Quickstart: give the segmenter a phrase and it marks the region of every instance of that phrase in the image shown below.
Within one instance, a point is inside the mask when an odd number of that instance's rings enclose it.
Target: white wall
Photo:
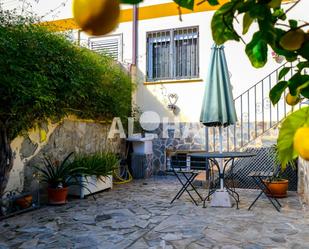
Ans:
[[[177,93],[179,97],[178,104],[180,108],[180,117],[182,121],[198,122],[200,113],[208,68],[210,54],[213,43],[210,27],[211,19],[213,12],[202,12],[198,13],[183,15],[181,23],[178,16],[166,17],[154,20],[144,20],[139,22],[139,52],[138,65],[142,74],[145,75],[146,69],[146,32],[171,28],[195,26],[199,26],[200,38],[199,36],[200,62],[200,78],[204,81],[193,83],[165,84],[161,85],[143,86],[141,81],[138,93],[138,98],[137,103],[141,105],[142,109],[147,110],[152,109],[162,114],[162,108],[166,109],[164,115],[172,113],[167,109],[168,99],[162,93],[161,88],[163,87],[165,92],[170,93]],[[270,62],[264,69],[253,69],[244,51],[244,44],[233,42],[228,42],[225,46],[226,56],[229,69],[232,76],[231,81],[233,88],[234,97],[236,97],[278,66],[270,60]],[[160,102],[164,106],[158,106],[155,102]],[[125,58],[132,56],[128,54],[123,57]],[[157,24],[153,26],[154,21]]]
[[[167,116],[174,117],[171,111],[167,109],[168,102],[167,94],[172,93],[177,93],[179,97],[177,104],[180,109],[179,117],[183,121],[198,122],[199,118],[208,67],[211,46],[213,44],[210,26],[211,18],[214,13],[209,11],[190,14],[182,15],[182,21],[180,21],[178,16],[173,16],[139,21],[138,55],[139,83],[137,94],[137,104],[144,110],[153,110],[157,112],[162,116]],[[146,32],[181,27],[188,27],[191,26],[199,26],[200,38],[199,42],[200,56],[200,77],[203,82],[187,83],[152,85],[144,86],[146,67]],[[230,71],[234,97],[236,97],[274,70],[279,66],[271,57],[271,50],[269,50],[269,57],[267,65],[264,68],[256,69],[252,67],[245,53],[245,45],[240,42],[226,42],[225,49],[228,66]],[[52,14],[45,16],[47,20],[68,18],[72,17],[71,10],[71,0],[40,0],[36,5],[35,0],[32,0],[32,9],[41,15],[46,13],[52,9],[56,9]],[[127,64],[132,62],[132,22],[120,23],[113,34],[123,34],[123,62]],[[306,18],[306,9],[309,10],[309,1],[301,1],[296,8],[290,11],[289,15],[301,20]],[[142,7],[162,3],[173,2],[170,0],[145,0],[140,6]],[[246,42],[249,42],[253,31],[244,38]],[[81,37],[85,42],[89,38],[83,33]],[[132,8],[130,5],[122,5],[122,9]],[[241,24],[237,25],[241,30]]]

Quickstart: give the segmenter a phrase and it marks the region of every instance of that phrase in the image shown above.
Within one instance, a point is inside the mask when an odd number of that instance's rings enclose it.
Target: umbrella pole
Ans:
[[[211,206],[216,207],[230,207],[232,206],[229,194],[225,188],[224,190],[224,182],[222,178],[220,176],[220,189],[215,192],[213,197],[211,200]],[[220,126],[219,129],[219,135],[220,147],[219,152],[222,153],[223,151],[223,145],[222,126]],[[220,172],[218,173],[222,174],[223,172],[223,159],[222,157],[219,161],[219,168]]]
[[[219,129],[219,133],[220,147],[220,151],[218,152],[222,153],[223,151],[223,139],[222,130],[222,126],[220,126]],[[220,174],[224,173],[223,172],[223,160],[221,157],[220,162]],[[223,190],[224,188],[224,184],[223,179],[220,179],[220,190]]]
[[[207,126],[205,126],[205,150],[207,154],[209,151],[209,131]],[[207,184],[208,184],[208,183],[210,176],[210,167],[209,162],[210,161],[206,160],[206,166],[205,164],[206,169],[205,180]]]
[[[208,127],[205,127],[205,151],[208,152],[209,152],[209,138]]]

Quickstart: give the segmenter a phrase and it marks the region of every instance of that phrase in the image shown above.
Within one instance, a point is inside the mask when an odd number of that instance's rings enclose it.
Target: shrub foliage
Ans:
[[[8,179],[8,174],[13,164],[10,143],[15,137],[33,127],[38,123],[49,119],[58,120],[69,114],[74,114],[79,117],[100,120],[110,119],[115,116],[126,118],[131,112],[131,97],[132,85],[129,75],[115,62],[108,56],[95,53],[85,48],[78,47],[69,41],[64,35],[53,33],[43,26],[31,23],[31,19],[12,15],[11,12],[0,11],[0,100],[0,197],[3,192]]]

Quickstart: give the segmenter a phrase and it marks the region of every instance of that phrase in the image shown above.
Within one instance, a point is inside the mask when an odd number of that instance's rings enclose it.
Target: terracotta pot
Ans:
[[[32,195],[27,195],[25,196],[24,196],[15,200],[15,204],[19,206],[21,209],[25,209],[31,206],[33,198],[32,199]]]
[[[64,204],[67,202],[68,188],[69,187],[59,188],[50,188],[49,186],[48,191],[48,200],[49,204],[55,205],[59,205]]]
[[[281,180],[275,181],[268,182],[270,181],[264,181],[270,190],[274,197],[278,198],[282,198],[287,197],[287,195],[288,185],[289,181],[285,179]],[[269,196],[270,196],[270,194],[266,194]]]

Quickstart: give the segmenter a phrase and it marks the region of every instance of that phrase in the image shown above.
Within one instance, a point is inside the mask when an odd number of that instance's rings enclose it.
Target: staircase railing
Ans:
[[[286,91],[282,96],[277,105],[273,106],[268,96],[270,89],[279,81],[279,73],[282,68],[289,65],[292,69],[289,74],[285,76],[282,80],[288,80],[294,73],[295,68],[292,63],[287,62],[269,74],[233,100],[234,102],[238,120],[236,124],[223,129],[223,147],[224,151],[240,150],[254,141],[261,136],[265,134],[280,123],[289,113],[293,111],[292,107],[286,104],[285,99]],[[208,134],[207,138],[209,146],[209,151],[219,151],[219,136],[218,128],[208,128]],[[300,108],[297,105],[294,110]]]

